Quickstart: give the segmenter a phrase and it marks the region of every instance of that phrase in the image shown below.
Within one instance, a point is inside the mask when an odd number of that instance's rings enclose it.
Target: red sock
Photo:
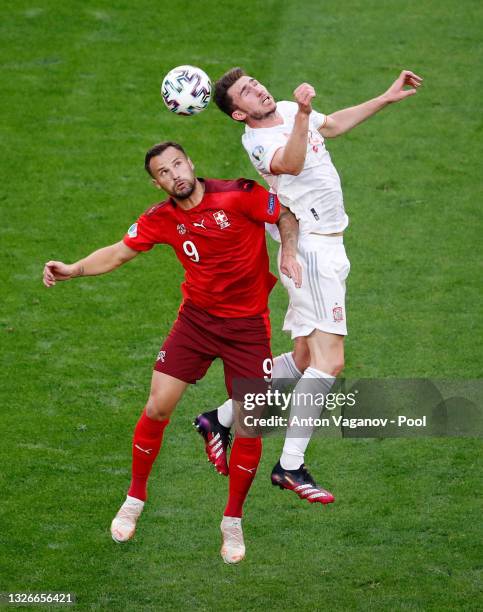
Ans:
[[[132,457],[132,480],[128,491],[128,495],[136,498],[145,501],[147,497],[147,481],[154,462],[159,452],[162,442],[164,430],[170,419],[159,421],[152,419],[146,415],[146,411],[144,410],[134,430]]]
[[[262,443],[261,438],[243,438],[236,436],[231,451],[229,467],[229,493],[228,502],[224,512],[224,516],[238,517],[242,517],[243,505],[256,473],[260,461],[262,449]]]

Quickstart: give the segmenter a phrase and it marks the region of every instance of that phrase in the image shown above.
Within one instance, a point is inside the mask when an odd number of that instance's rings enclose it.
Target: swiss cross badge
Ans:
[[[339,306],[337,306],[333,308],[333,318],[334,322],[339,322],[343,321],[343,308]]]
[[[178,231],[180,235],[184,235],[186,232],[187,231],[185,225],[183,224],[178,224],[177,227],[177,231]]]
[[[220,227],[222,229],[229,226],[231,224],[230,223],[226,214],[224,211],[221,210],[213,214],[213,216],[216,222]]]

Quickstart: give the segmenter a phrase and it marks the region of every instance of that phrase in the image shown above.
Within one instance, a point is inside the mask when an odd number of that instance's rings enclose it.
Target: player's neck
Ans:
[[[191,195],[187,199],[182,199],[172,198],[181,209],[185,210],[189,210],[195,207],[200,204],[204,196],[205,188],[204,183],[196,179],[195,187]]]
[[[282,117],[276,110],[268,115],[259,119],[253,117],[247,117],[246,124],[251,128],[264,128],[273,127],[285,123]]]

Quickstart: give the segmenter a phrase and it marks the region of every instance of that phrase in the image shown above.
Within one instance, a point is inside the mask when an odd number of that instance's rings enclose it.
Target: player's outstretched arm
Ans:
[[[294,98],[298,105],[298,110],[295,116],[294,126],[285,146],[280,148],[275,152],[270,165],[270,169],[273,174],[284,174],[299,175],[304,166],[306,154],[308,137],[309,119],[312,110],[311,101],[316,95],[313,87],[306,83],[302,83],[294,92]]]
[[[65,281],[80,276],[88,276],[104,274],[113,270],[135,257],[139,252],[132,249],[125,245],[123,241],[111,245],[100,249],[92,253],[85,258],[78,261],[72,264],[68,264],[58,261],[50,261],[45,264],[43,274],[43,282],[46,287],[50,287],[55,285],[57,281]]]
[[[279,231],[282,245],[281,262],[281,270],[287,277],[292,279],[298,289],[302,283],[302,269],[296,258],[299,228],[298,223],[295,217],[287,207],[280,206],[280,215],[277,224]]]
[[[408,70],[403,70],[395,81],[384,94],[361,104],[356,106],[338,111],[327,116],[327,121],[319,130],[324,137],[330,138],[336,137],[349,131],[370,117],[389,104],[400,101],[415,94],[422,83],[423,79],[414,73]]]

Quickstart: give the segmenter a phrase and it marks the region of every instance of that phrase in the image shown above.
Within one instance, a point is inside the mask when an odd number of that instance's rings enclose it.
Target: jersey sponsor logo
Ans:
[[[204,217],[199,224],[198,222],[193,222],[193,226],[198,227],[199,227],[206,230],[206,226],[205,228],[204,223],[205,222]]]
[[[231,225],[230,224],[228,218],[226,214],[223,210],[221,210],[213,214],[213,216],[216,222],[219,226],[222,229],[227,227]]]
[[[252,157],[258,161],[259,162],[262,160],[264,152],[264,147],[260,145],[259,145],[255,147],[252,152]]]
[[[184,224],[178,224],[177,227],[177,231],[178,231],[180,235],[182,235],[186,234],[187,230]]]
[[[333,308],[333,321],[337,323],[343,321],[344,318],[343,313],[343,309],[341,306],[337,306]]]
[[[268,205],[267,211],[269,215],[272,215],[274,212],[276,200],[275,198],[275,194],[269,192]]]
[[[137,236],[137,229],[138,225],[139,224],[135,223],[131,225],[127,232],[128,236],[131,238],[136,238]]]
[[[166,351],[160,350],[162,351],[159,351],[156,361],[160,361],[164,363],[166,355]]]

